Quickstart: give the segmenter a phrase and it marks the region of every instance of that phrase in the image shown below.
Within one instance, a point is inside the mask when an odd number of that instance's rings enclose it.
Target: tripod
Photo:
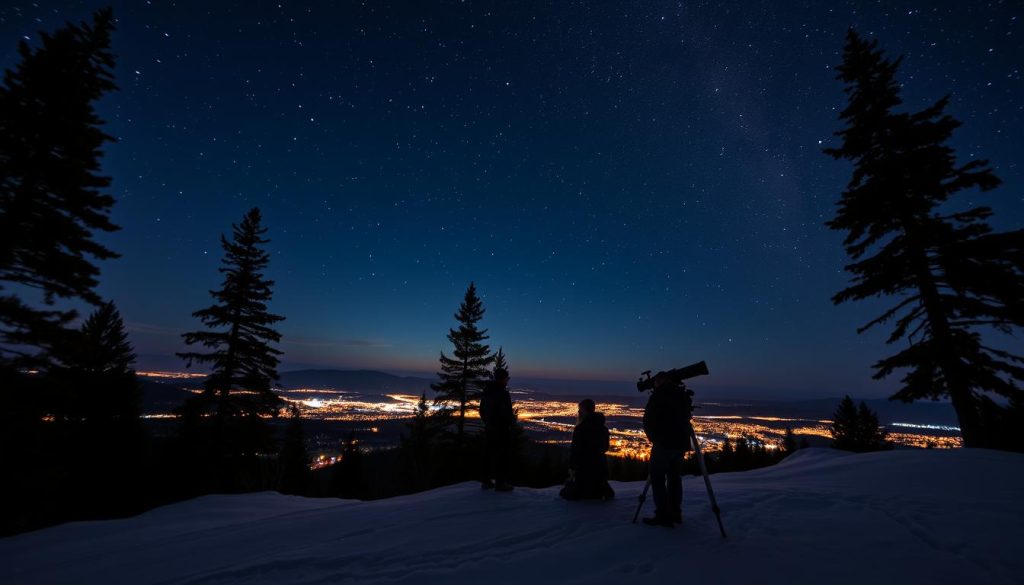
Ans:
[[[690,441],[695,450],[700,469],[704,479],[712,509],[715,515],[722,537],[726,539],[726,534],[721,520],[720,511],[715,498],[706,467],[699,441],[691,424],[690,431]],[[632,522],[636,523],[639,514],[646,500],[648,491],[651,486],[651,476],[649,472],[644,488],[639,498],[639,502],[633,518]]]

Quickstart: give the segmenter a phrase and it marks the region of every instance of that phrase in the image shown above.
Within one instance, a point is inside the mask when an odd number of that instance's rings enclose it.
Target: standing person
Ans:
[[[654,378],[654,388],[646,406],[643,419],[644,430],[652,445],[650,463],[650,477],[656,509],[653,517],[643,518],[644,524],[669,527],[681,522],[682,484],[681,472],[684,453],[692,449],[689,441],[691,432],[690,421],[692,402],[687,391],[669,375],[661,372]]]
[[[515,422],[511,398],[507,388],[510,377],[507,370],[499,368],[494,371],[493,379],[484,386],[480,403],[480,415],[483,422],[489,475],[482,482],[482,489],[494,488],[498,491],[511,491],[513,488],[509,471],[512,445],[513,429]]]
[[[610,434],[605,425],[605,416],[596,410],[596,404],[592,399],[586,398],[578,404],[578,422],[574,429],[570,450],[570,478],[559,494],[567,500],[586,499],[601,499],[610,500],[614,498],[614,491],[607,482],[608,475],[606,454],[610,441]]]

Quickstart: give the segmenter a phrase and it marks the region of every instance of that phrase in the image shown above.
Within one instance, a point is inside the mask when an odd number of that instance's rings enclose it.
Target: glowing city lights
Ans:
[[[383,396],[367,395],[341,390],[326,390],[306,388],[282,391],[282,396],[291,404],[298,407],[301,417],[320,420],[370,423],[408,419],[416,415],[422,396],[410,393],[394,393]],[[706,452],[720,451],[726,439],[734,442],[741,438],[769,449],[781,448],[787,426],[799,437],[815,437],[831,439],[829,420],[792,418],[773,416],[724,414],[693,416],[694,428]],[[513,393],[519,421],[528,434],[543,442],[568,444],[575,425],[578,405],[576,401],[533,398],[529,392],[517,391]],[[605,414],[612,439],[609,454],[616,456],[647,458],[650,446],[642,429],[643,407],[615,401],[598,402],[597,409]],[[889,433],[890,441],[902,446],[941,448],[953,448],[961,446],[957,428],[938,425],[918,425],[907,423],[894,423]],[[473,404],[467,411],[467,418],[473,421],[479,420],[476,408]],[[429,398],[426,402],[428,410],[435,411],[439,408]],[[380,428],[367,426],[369,432],[378,433]]]

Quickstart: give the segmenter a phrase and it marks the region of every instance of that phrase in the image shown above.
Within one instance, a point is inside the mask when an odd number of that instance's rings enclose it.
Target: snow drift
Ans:
[[[208,496],[157,509],[131,519],[69,524],[0,540],[0,583],[469,583],[475,585],[561,583],[902,583],[1021,583],[1024,578],[1024,459],[1023,455],[983,450],[901,451],[856,455],[823,449],[806,449],[772,468],[711,476],[729,539],[720,538],[701,478],[687,477],[684,483],[684,525],[671,529],[629,523],[643,483],[613,483],[619,497],[613,503],[565,502],[557,498],[558,487],[483,493],[476,484],[466,483],[410,496],[371,502],[292,497],[271,493]]]

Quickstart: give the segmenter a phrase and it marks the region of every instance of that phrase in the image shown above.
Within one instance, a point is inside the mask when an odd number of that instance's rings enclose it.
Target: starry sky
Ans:
[[[393,372],[432,373],[468,283],[475,281],[487,312],[481,324],[508,356],[514,376],[617,380],[706,359],[712,371],[702,387],[785,396],[886,396],[898,380],[871,381],[870,364],[895,350],[884,345],[886,330],[857,336],[856,328],[879,313],[884,301],[833,306],[829,298],[847,283],[842,235],[825,228],[851,169],[820,152],[834,140],[845,98],[834,72],[848,26],[880,42],[890,55],[906,55],[900,74],[906,108],[916,110],[951,92],[950,113],[964,122],[953,143],[961,157],[987,157],[1004,184],[994,192],[963,194],[961,202],[994,206],[996,229],[1019,229],[1024,212],[1021,124],[1024,119],[1024,8],[1018,2],[572,2],[283,2],[154,2],[115,2],[118,91],[98,105],[118,143],[107,146],[103,170],[113,178],[114,221],[124,229],[101,240],[123,257],[104,263],[100,293],[118,303],[142,365],[179,368],[180,332],[198,327],[190,313],[211,303],[207,290],[219,286],[220,238],[252,205],[262,208],[272,257],[268,275],[277,281],[271,311],[283,315],[284,368],[310,366],[377,368]],[[104,3],[38,1],[0,7],[0,66],[15,64],[17,40],[85,18]]]

